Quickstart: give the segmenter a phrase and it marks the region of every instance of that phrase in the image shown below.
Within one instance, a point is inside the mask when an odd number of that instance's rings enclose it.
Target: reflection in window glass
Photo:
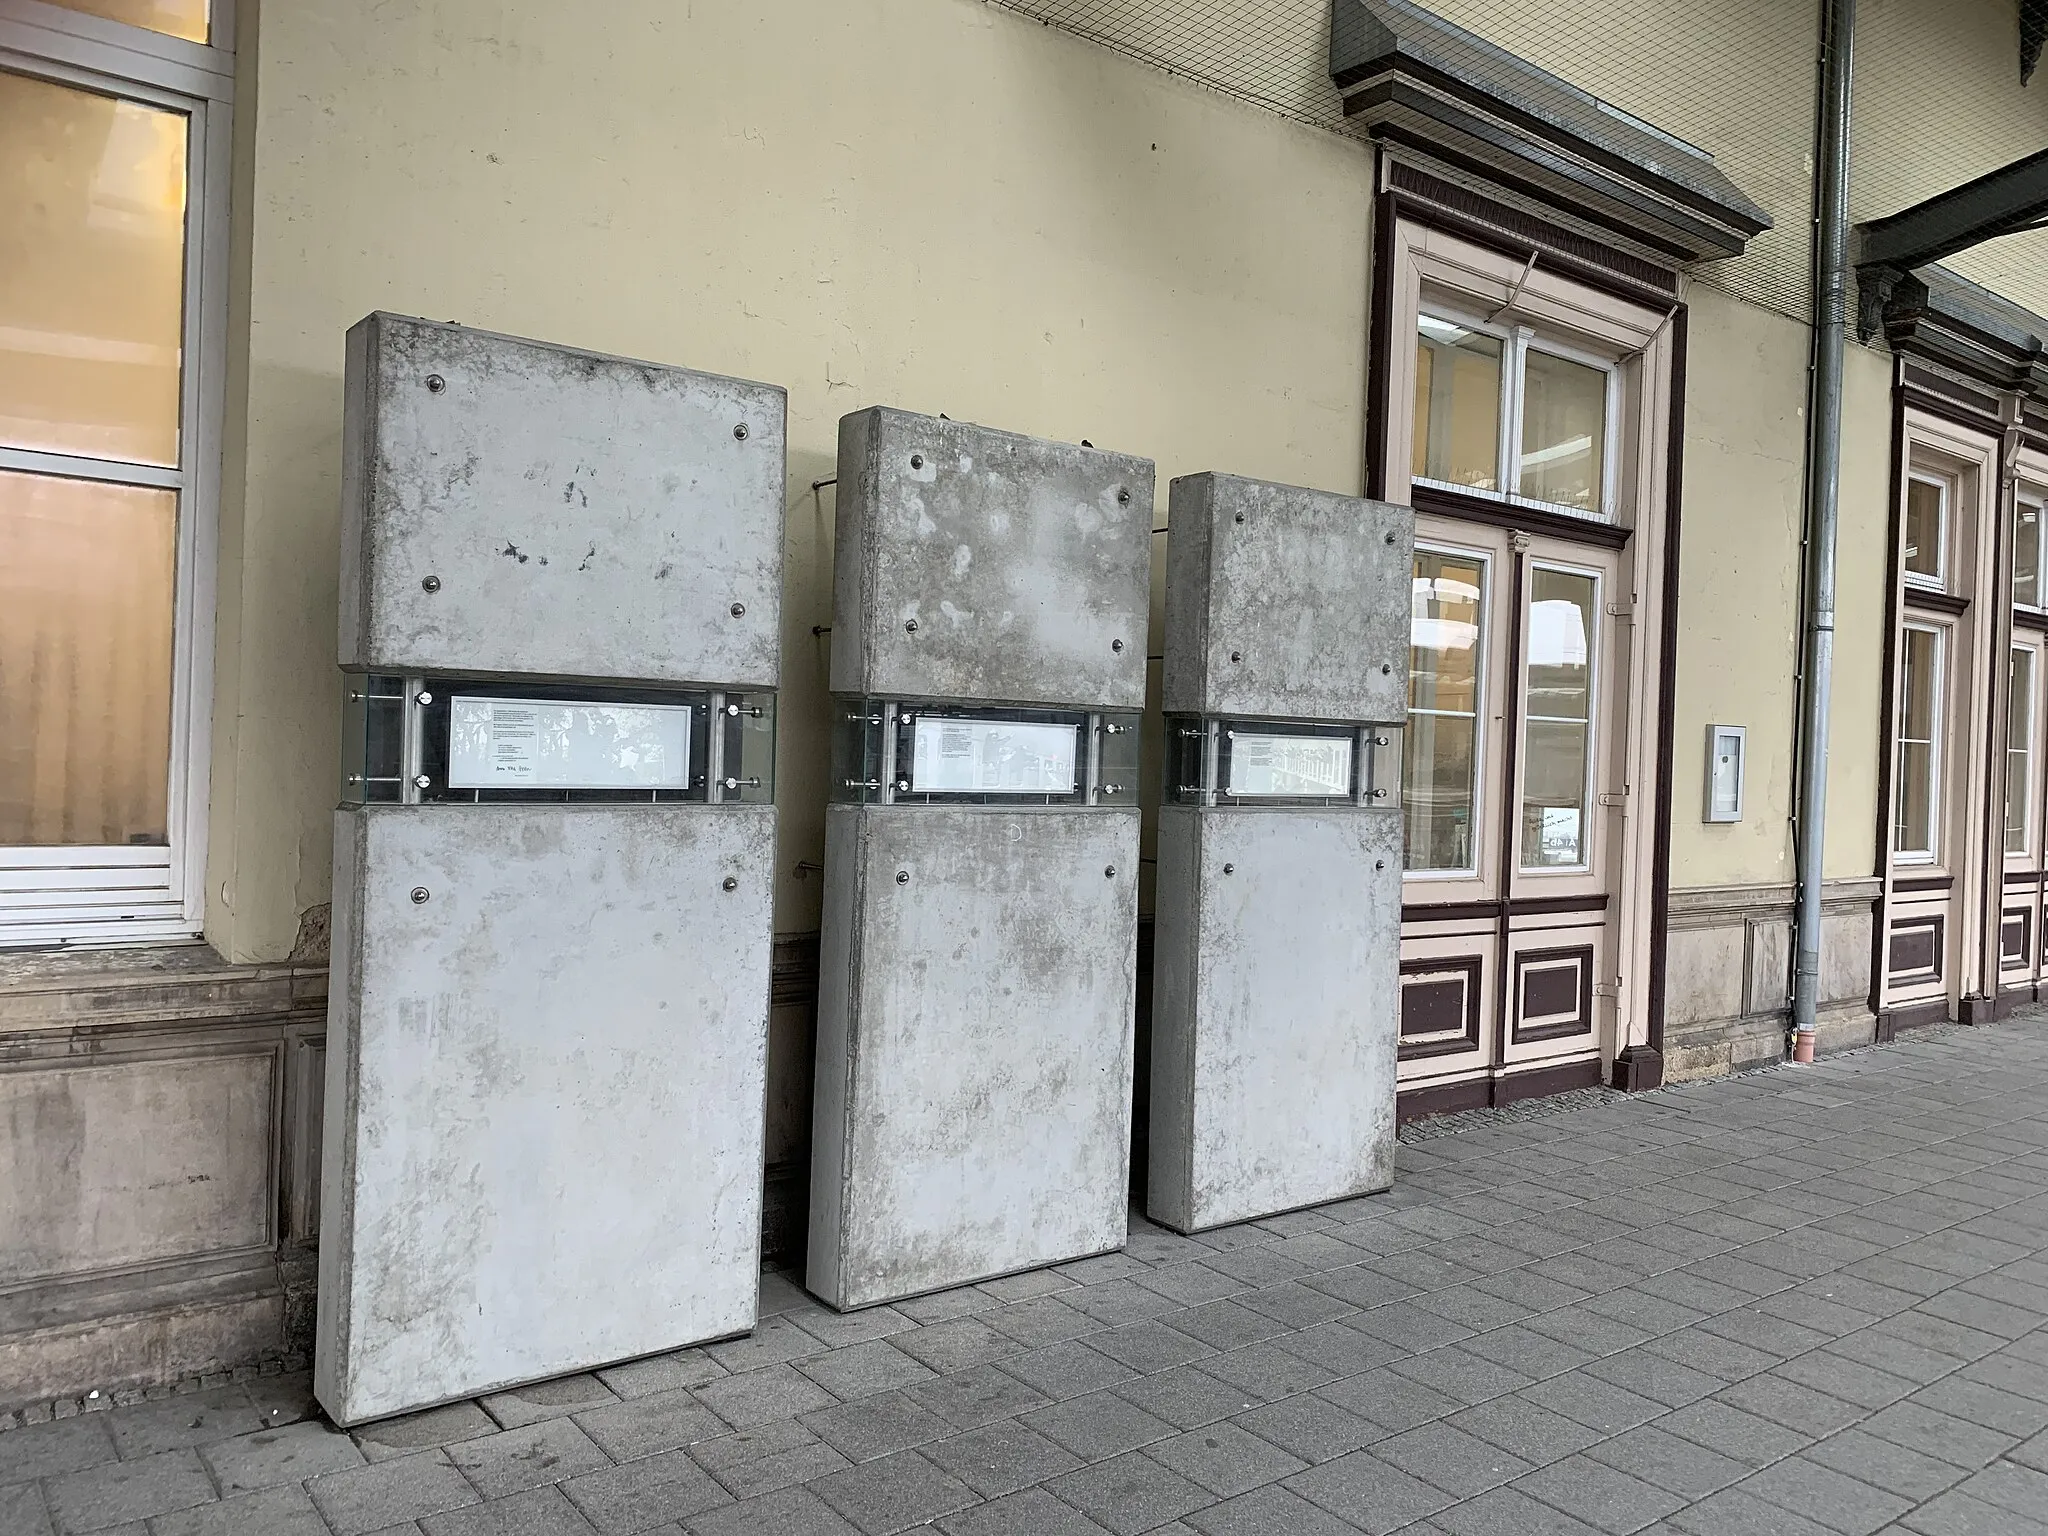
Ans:
[[[1475,556],[1417,549],[1414,561],[1409,705],[1403,751],[1404,866],[1410,871],[1476,872],[1474,837],[1477,756],[1486,576],[1485,562]]]
[[[2032,802],[2031,755],[2034,702],[2034,650],[2015,646],[2011,652],[2007,732],[2007,769],[2005,799],[2005,850],[2010,853],[2024,853],[2028,846],[2028,808]]]
[[[1909,625],[1903,633],[1896,768],[1896,814],[1893,848],[1898,857],[1929,861],[1937,854],[1935,805],[1940,767],[1937,735],[1941,709],[1941,678],[1942,634],[1936,630]]]
[[[1588,861],[1588,812],[1592,717],[1592,655],[1596,627],[1597,577],[1535,565],[1531,566],[1527,637],[1526,707],[1522,770],[1523,776],[1521,862],[1524,869],[1584,867]]]
[[[0,472],[0,846],[165,844],[166,838],[176,497],[171,491]]]
[[[209,0],[48,0],[63,8],[133,25],[186,40],[206,42],[209,34]]]
[[[1602,370],[1529,347],[1524,366],[1518,493],[1527,498],[1596,514],[1602,511],[1608,374]]]
[[[2032,607],[2043,606],[2041,555],[2043,509],[2039,503],[2021,499],[2016,502],[2014,515],[2012,601],[2016,604]]]
[[[1908,480],[1904,518],[1902,564],[1907,577],[1937,582],[1944,578],[1948,491],[1947,482],[1915,476]]]
[[[0,70],[0,283],[0,443],[19,448],[170,466],[178,462],[188,118],[180,114]]]
[[[1499,490],[1502,341],[1426,314],[1419,319],[1412,474],[1416,477],[1483,490]]]

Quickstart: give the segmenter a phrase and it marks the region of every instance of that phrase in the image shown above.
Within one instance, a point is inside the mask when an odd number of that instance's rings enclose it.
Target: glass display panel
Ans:
[[[1080,727],[1076,724],[1054,724],[1006,719],[919,715],[912,722],[913,749],[909,777],[910,790],[926,794],[973,794],[1071,795],[1076,789]]]
[[[1474,840],[1484,616],[1488,575],[1487,562],[1479,556],[1417,549],[1413,568],[1409,699],[1403,747],[1402,799],[1406,869],[1411,872],[1476,873]]]
[[[62,8],[140,27],[170,36],[197,42],[207,42],[209,35],[209,0],[48,0]]]
[[[1222,790],[1230,796],[1336,798],[1352,795],[1354,742],[1350,737],[1330,737],[1234,729],[1228,731],[1227,776]]]
[[[0,846],[162,846],[167,844],[174,600],[178,503],[176,492],[0,471]]]
[[[1518,492],[1522,497],[1592,515],[1603,513],[1609,375],[1607,371],[1532,348],[1526,348],[1523,375]]]
[[[682,789],[690,786],[690,725],[695,706],[590,704],[455,694],[450,701],[448,788]]]
[[[2029,807],[2032,802],[2031,766],[2035,683],[2034,677],[2035,651],[2029,647],[2015,647],[2011,649],[2007,733],[2008,738],[2005,795],[2005,852],[2024,853],[2029,845]]]
[[[2043,506],[2022,498],[2016,502],[2014,514],[2012,600],[2017,606],[2043,607],[2042,573],[2041,562],[2043,526]]]
[[[178,464],[184,288],[188,119],[180,113],[0,70],[0,265],[0,443],[19,448],[165,466]]]
[[[1529,870],[1584,867],[1589,859],[1589,803],[1594,639],[1597,633],[1598,577],[1532,564],[1527,632],[1526,706],[1523,757],[1521,866]]]
[[[353,674],[346,678],[342,730],[343,776],[341,796],[344,803],[398,803],[404,799],[404,723],[407,695],[403,676]]]
[[[1948,492],[1947,482],[1915,476],[1908,479],[1903,534],[1902,567],[1908,578],[1938,584],[1945,578],[1945,556]]]
[[[1373,768],[1390,779],[1398,753],[1393,740],[1400,733],[1384,726],[1333,725],[1178,715],[1170,719],[1166,798],[1182,803],[1223,805],[1268,803],[1373,805],[1391,799],[1389,786],[1371,784],[1366,775]]]
[[[774,694],[627,687],[350,674],[344,701],[342,799],[347,803],[771,803],[774,783],[775,699]]]
[[[1414,477],[1489,491],[1499,491],[1503,347],[1501,339],[1425,313],[1419,316],[1412,470]]]
[[[981,708],[947,704],[838,698],[833,739],[832,798],[842,803],[1136,806],[1140,745],[1138,713],[1024,708]]]
[[[1908,626],[1903,633],[1896,766],[1896,812],[1893,847],[1895,855],[1908,860],[1929,861],[1937,854],[1935,803],[1940,764],[1937,731],[1940,714],[1942,635],[1937,630]]]

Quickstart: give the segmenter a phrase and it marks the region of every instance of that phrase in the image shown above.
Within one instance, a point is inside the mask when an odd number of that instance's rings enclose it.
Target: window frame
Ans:
[[[1906,506],[1910,507],[1911,487],[1915,482],[1935,487],[1939,491],[1936,551],[1936,571],[1930,574],[1914,572],[1906,567],[1904,550],[1906,520],[1903,513],[1900,520],[1900,542],[1899,569],[1905,585],[1918,590],[1946,592],[1949,586],[1954,524],[1954,506],[1959,488],[1955,480],[1940,471],[1915,466],[1908,469],[1906,477]]]
[[[1893,797],[1890,859],[1896,866],[1939,867],[1943,858],[1944,829],[1942,825],[1943,786],[1946,770],[1946,718],[1949,654],[1954,639],[1953,626],[1933,620],[1909,617],[1903,621],[1892,769]],[[1933,640],[1930,673],[1933,694],[1930,709],[1929,759],[1926,792],[1927,849],[1904,849],[1898,844],[1902,827],[1904,776],[1901,767],[1904,749],[1910,740],[1904,730],[1908,699],[1906,687],[1909,645],[1902,637],[1916,633],[1928,634]]]
[[[2012,536],[2015,550],[2018,546],[2017,525],[2021,510],[2031,508],[2035,514],[2035,599],[2030,602],[2019,601],[2016,588],[2016,561],[2008,581],[2008,596],[2013,607],[2033,612],[2048,611],[2048,553],[2048,489],[2021,478],[2016,481],[2013,509],[2014,526]]]
[[[1529,676],[1533,661],[1529,641],[1535,607],[1532,581],[1526,584],[1522,613],[1515,617],[1522,634],[1517,703],[1520,731],[1512,799],[1515,811],[1513,826],[1508,830],[1516,842],[1514,877],[1519,880],[1584,876],[1595,872],[1595,833],[1601,713],[1606,704],[1602,650],[1606,642],[1605,606],[1610,572],[1599,566],[1577,564],[1555,556],[1527,555],[1526,571],[1548,570],[1592,581],[1591,630],[1587,637],[1587,694],[1586,739],[1581,780],[1581,861],[1570,865],[1530,865],[1524,860],[1522,842],[1529,763],[1529,727],[1537,718],[1529,707]]]
[[[2005,751],[2005,780],[2006,800],[2002,820],[2004,835],[2003,853],[2009,858],[2026,859],[2035,847],[2038,750],[2042,651],[2040,645],[2014,641],[2008,645],[2007,704],[2008,712]],[[2024,739],[2016,746],[2012,738],[2011,701],[2022,696],[2015,686],[2014,663],[2022,656],[2026,656]],[[2020,842],[2016,847],[2010,842],[2014,830],[2010,819],[2014,788],[2012,777],[2015,755],[2023,760],[2018,802],[2021,811]]]
[[[184,295],[177,465],[173,468],[0,446],[0,470],[70,479],[171,489],[177,497],[165,846],[0,846],[0,947],[98,947],[197,939],[204,919],[220,494],[225,407],[234,55],[234,0],[213,0],[209,42],[201,44],[33,0],[14,0],[0,19],[0,70],[184,114],[188,118]]]
[[[1475,640],[1474,673],[1474,739],[1472,756],[1470,865],[1458,868],[1411,869],[1406,862],[1405,836],[1402,875],[1404,881],[1468,882],[1487,878],[1485,863],[1488,752],[1492,744],[1488,712],[1489,696],[1490,648],[1494,641],[1494,617],[1492,610],[1497,590],[1496,551],[1423,535],[1415,540],[1414,553],[1470,560],[1480,566],[1482,574],[1478,605],[1480,630]],[[1412,707],[1403,712],[1404,758],[1407,742],[1414,738],[1407,722],[1414,713]],[[1408,778],[1404,765],[1402,777],[1402,808],[1405,833]],[[1414,567],[1411,555],[1411,589]]]
[[[1485,489],[1411,473],[1411,484],[1603,524],[1617,523],[1622,401],[1622,363],[1521,320],[1511,325],[1478,318],[1426,290],[1418,296],[1417,323],[1425,318],[1494,338],[1502,343],[1499,411],[1495,469],[1498,489]],[[1526,396],[1526,363],[1531,350],[1586,367],[1604,375],[1602,439],[1598,508],[1587,510],[1522,494],[1522,433]],[[1412,383],[1419,374],[1419,357],[1411,356],[1406,374]],[[1412,332],[1405,342],[1419,355],[1419,340]],[[1410,421],[1410,442],[1418,424]]]

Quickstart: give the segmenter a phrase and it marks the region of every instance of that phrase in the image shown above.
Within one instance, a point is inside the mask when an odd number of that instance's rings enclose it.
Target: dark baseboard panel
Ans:
[[[1624,1092],[1642,1092],[1662,1086],[1664,1078],[1664,1064],[1661,1050],[1645,1045],[1625,1047],[1614,1061],[1611,1086]]]
[[[1949,1006],[1944,998],[1923,1003],[1887,1009],[1879,1017],[1880,1040],[1894,1040],[1900,1032],[1952,1021]]]
[[[1397,1122],[1404,1123],[1432,1116],[1480,1108],[1499,1107],[1526,1099],[1546,1097],[1602,1084],[1602,1072],[1599,1060],[1588,1060],[1499,1077],[1421,1087],[1400,1093],[1397,1098]]]

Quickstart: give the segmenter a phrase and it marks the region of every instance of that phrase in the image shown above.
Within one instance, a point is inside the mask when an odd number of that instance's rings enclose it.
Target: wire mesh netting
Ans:
[[[1431,0],[1433,13],[1618,109],[1702,150],[1774,221],[1741,255],[1701,266],[1698,277],[1779,312],[1804,319],[1809,307],[1819,0]],[[1861,0],[1856,39],[1856,127],[1852,144],[1852,217],[1861,220],[1889,213],[2048,145],[2048,69],[2028,88],[2020,82],[2020,0]],[[1237,99],[1319,129],[1345,132],[1343,105],[1328,76],[1331,0],[989,0],[1000,7],[1103,45]],[[1951,260],[1954,270],[2038,312],[2048,310],[2048,232],[2009,237]]]

